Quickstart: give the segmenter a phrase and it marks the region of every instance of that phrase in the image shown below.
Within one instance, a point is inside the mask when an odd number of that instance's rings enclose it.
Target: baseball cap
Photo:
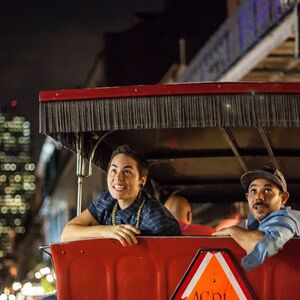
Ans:
[[[257,179],[264,178],[269,180],[276,184],[282,191],[287,191],[287,184],[283,174],[278,170],[278,169],[267,166],[262,167],[264,168],[258,169],[253,169],[248,171],[241,176],[240,180],[242,187],[246,190],[248,190],[248,188],[252,181],[256,180]]]

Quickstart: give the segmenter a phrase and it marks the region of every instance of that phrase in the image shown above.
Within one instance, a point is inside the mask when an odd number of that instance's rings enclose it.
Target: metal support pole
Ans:
[[[77,216],[81,214],[82,199],[83,185],[83,178],[82,176],[78,176],[78,183],[77,200]]]
[[[83,142],[83,136],[80,134],[79,133],[76,137],[76,142],[77,162],[77,171],[76,171],[78,178],[77,197],[77,216],[81,213],[82,199],[83,183],[83,179],[84,163],[82,154]]]
[[[82,201],[83,189],[83,179],[91,176],[92,174],[92,162],[95,152],[101,141],[101,139],[99,138],[93,149],[89,159],[88,174],[85,174],[85,163],[83,153],[84,142],[84,138],[83,134],[78,133],[76,137],[76,147],[77,163],[77,167],[76,171],[78,179],[77,196],[77,216],[81,214]]]

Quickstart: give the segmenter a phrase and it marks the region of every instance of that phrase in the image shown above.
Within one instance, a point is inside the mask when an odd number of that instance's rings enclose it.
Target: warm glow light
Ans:
[[[46,280],[50,283],[52,283],[54,281],[54,277],[50,274],[49,273],[46,277]]]
[[[15,282],[12,284],[12,288],[15,292],[16,291],[22,288],[22,284],[19,282]]]
[[[32,286],[33,285],[29,282],[28,282],[24,284],[22,290],[22,294],[23,292],[24,291],[25,291],[29,290]]]
[[[45,294],[45,291],[43,287],[41,286],[33,286],[32,283],[28,282],[27,283],[26,282],[21,290],[21,293],[25,296],[40,296]]]
[[[40,272],[43,276],[49,274],[51,271],[49,267],[45,267],[41,269]]]

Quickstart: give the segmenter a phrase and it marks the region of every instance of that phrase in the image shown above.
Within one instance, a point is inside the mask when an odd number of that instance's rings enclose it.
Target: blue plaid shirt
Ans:
[[[130,224],[135,226],[138,209],[142,202],[144,196],[145,198],[145,203],[142,209],[139,228],[142,236],[172,236],[181,235],[180,227],[178,223],[168,210],[157,200],[144,192],[142,192],[130,206],[122,210],[118,209],[116,215],[116,224]],[[112,225],[112,210],[117,200],[113,198],[107,190],[100,193],[94,202],[92,202],[88,209],[91,214],[100,224],[107,225]]]
[[[300,236],[300,211],[293,210],[289,208],[283,208],[273,212],[266,217],[262,221],[258,221],[251,215],[249,216],[247,226],[249,230],[258,230],[264,232],[264,238],[259,242],[255,246],[252,252],[251,252],[242,259],[242,265],[246,270],[251,270],[263,263],[266,257],[269,257],[277,253],[283,246],[289,240],[294,236]]]

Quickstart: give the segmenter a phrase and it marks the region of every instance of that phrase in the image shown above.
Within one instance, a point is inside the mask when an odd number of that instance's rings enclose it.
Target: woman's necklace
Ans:
[[[145,197],[143,197],[142,203],[140,205],[137,212],[136,222],[135,226],[138,230],[139,229],[140,223],[140,218],[142,209],[145,203]],[[116,201],[116,203],[114,205],[112,212],[112,225],[116,225],[116,215],[118,207],[118,201]]]

